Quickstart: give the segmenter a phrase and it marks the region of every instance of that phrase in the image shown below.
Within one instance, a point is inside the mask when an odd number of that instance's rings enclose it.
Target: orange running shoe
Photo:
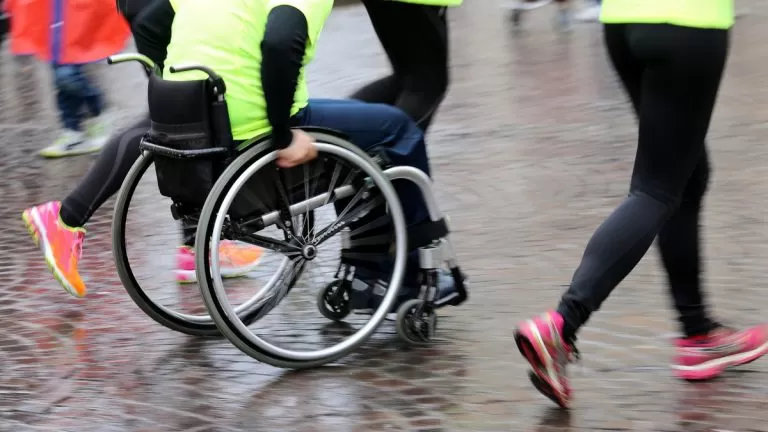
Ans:
[[[252,271],[257,267],[264,251],[261,247],[237,241],[224,240],[219,243],[219,265],[220,273],[223,278],[230,278],[241,277]],[[176,278],[179,283],[193,283],[197,282],[195,268],[195,258],[194,249],[187,246],[181,246],[178,251],[177,258],[177,269],[175,270]]]
[[[78,272],[78,262],[81,257],[85,233],[85,229],[68,227],[61,220],[59,216],[62,203],[54,201],[27,209],[23,212],[22,217],[30,233],[43,252],[47,264],[53,273],[55,278],[64,288],[70,294],[77,297],[84,297],[86,293],[86,287]]]

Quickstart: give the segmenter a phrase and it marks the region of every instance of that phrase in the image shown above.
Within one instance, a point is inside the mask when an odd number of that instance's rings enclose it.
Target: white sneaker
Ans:
[[[41,150],[39,153],[42,157],[53,158],[78,155],[90,153],[100,150],[100,147],[94,147],[93,145],[84,133],[68,129],[63,131],[52,145]]]
[[[581,22],[598,22],[600,17],[601,9],[601,5],[592,5],[594,6],[589,6],[579,11],[575,14],[574,19]]]
[[[89,142],[88,147],[96,151],[102,148],[106,143],[110,136],[112,129],[112,124],[111,119],[107,114],[103,114],[90,120],[87,125],[86,136]]]

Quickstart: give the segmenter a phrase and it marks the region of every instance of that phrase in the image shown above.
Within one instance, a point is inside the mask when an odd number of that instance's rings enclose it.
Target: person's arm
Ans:
[[[131,28],[137,48],[138,52],[148,57],[152,60],[162,69],[167,55],[167,48],[171,40],[171,30],[175,13],[169,0],[155,0],[138,13],[131,23]]]
[[[273,143],[279,147],[284,147],[292,142],[292,134],[290,128],[290,116],[299,76],[303,63],[307,45],[309,41],[307,20],[304,14],[294,6],[280,5],[271,10],[268,16],[264,37],[261,44],[262,56],[261,75],[268,119],[273,129],[272,134]]]

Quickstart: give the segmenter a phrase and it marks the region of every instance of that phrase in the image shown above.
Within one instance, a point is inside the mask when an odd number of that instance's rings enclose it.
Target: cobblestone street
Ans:
[[[711,382],[694,384],[676,381],[669,368],[677,329],[656,250],[652,250],[579,335],[582,360],[570,370],[576,397],[570,414],[559,410],[531,386],[511,333],[517,321],[552,308],[571,277],[591,232],[626,194],[637,134],[631,110],[606,60],[599,24],[581,24],[565,35],[552,30],[553,8],[536,10],[516,32],[497,1],[479,0],[451,12],[453,85],[430,133],[428,144],[439,202],[453,224],[452,238],[463,268],[470,277],[470,301],[458,308],[442,309],[438,340],[428,348],[407,348],[398,342],[393,325],[386,322],[365,348],[333,365],[302,372],[285,371],[258,363],[223,339],[201,340],[166,329],[144,315],[125,292],[115,272],[110,229],[114,199],[98,211],[89,225],[81,269],[90,291],[84,299],[72,299],[56,283],[19,217],[25,207],[66,196],[93,162],[94,156],[44,160],[36,152],[55,138],[57,127],[49,68],[9,56],[6,44],[0,57],[0,314],[0,432],[225,431],[307,432],[388,431],[478,431],[557,432],[574,431],[739,432],[768,431],[768,360],[754,362]],[[731,326],[754,324],[768,317],[765,270],[768,266],[768,228],[764,211],[768,202],[768,49],[765,38],[768,4],[764,0],[744,0],[749,11],[733,28],[731,59],[709,136],[714,171],[705,215],[708,292],[718,317]],[[363,84],[388,72],[388,65],[361,5],[337,6],[326,26],[309,77],[313,97],[344,97]],[[145,108],[145,78],[137,65],[99,66],[96,73],[108,92],[116,127],[129,125]],[[157,231],[134,221],[135,250],[147,257],[147,279],[176,290],[170,272],[174,256]],[[139,216],[148,218],[168,210],[147,196],[140,201]]]

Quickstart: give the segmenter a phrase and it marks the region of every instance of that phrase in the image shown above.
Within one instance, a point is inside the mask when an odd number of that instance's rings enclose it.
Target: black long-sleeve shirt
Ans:
[[[288,146],[292,139],[290,128],[290,111],[292,107],[308,41],[308,23],[302,12],[292,6],[282,5],[271,10],[267,18],[266,29],[261,45],[262,55],[261,69],[262,87],[266,103],[268,119],[273,129],[273,143],[280,147]],[[171,40],[171,29],[175,14],[169,0],[154,0],[137,14],[130,24],[139,53],[144,54],[162,67],[167,55],[167,48]],[[205,65],[215,69],[216,65]]]
[[[263,90],[266,102],[268,119],[273,129],[273,142],[279,147],[287,146],[292,141],[292,135],[290,131],[290,112],[293,104],[299,77],[303,63],[308,41],[308,26],[306,18],[302,12],[292,6],[282,5],[273,9],[268,16],[265,33],[261,45],[262,52],[261,75]]]

